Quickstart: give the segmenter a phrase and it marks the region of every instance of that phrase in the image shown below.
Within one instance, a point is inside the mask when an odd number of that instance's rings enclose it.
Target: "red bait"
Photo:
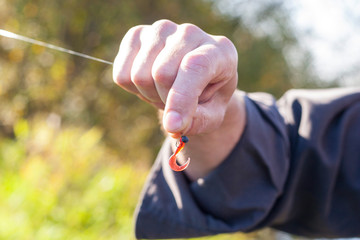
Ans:
[[[190,162],[190,158],[189,157],[185,164],[181,165],[178,165],[177,162],[176,157],[179,152],[183,149],[185,145],[189,140],[186,136],[182,136],[180,139],[179,143],[174,153],[169,159],[169,164],[170,168],[174,171],[181,171],[185,170],[188,166]]]

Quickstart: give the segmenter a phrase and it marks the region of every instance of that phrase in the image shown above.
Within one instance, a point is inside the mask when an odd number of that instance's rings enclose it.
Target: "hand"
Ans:
[[[179,25],[167,20],[160,20],[151,25],[136,26],[129,30],[122,40],[119,51],[114,63],[113,78],[118,85],[160,109],[164,109],[163,122],[163,128],[175,138],[182,134],[191,135],[211,133],[222,125],[229,101],[237,87],[237,52],[232,42],[225,37],[211,35],[206,33],[196,26],[191,24],[183,24]]]

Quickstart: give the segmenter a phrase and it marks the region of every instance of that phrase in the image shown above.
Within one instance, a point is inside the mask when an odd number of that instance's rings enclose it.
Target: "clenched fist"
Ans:
[[[164,109],[163,120],[164,129],[174,137],[178,137],[180,134],[193,135],[211,132],[220,127],[223,122],[229,101],[232,96],[237,85],[237,52],[232,42],[225,37],[211,35],[206,33],[196,26],[191,24],[176,24],[168,20],[160,20],[151,25],[142,25],[131,28],[124,37],[121,43],[119,51],[114,63],[113,78],[118,85],[160,109]]]

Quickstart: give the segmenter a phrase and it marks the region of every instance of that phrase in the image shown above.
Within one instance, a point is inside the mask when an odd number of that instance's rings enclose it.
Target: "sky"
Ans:
[[[241,16],[242,19],[253,31],[268,34],[275,36],[270,32],[277,29],[272,22],[266,22],[260,25],[252,24],[256,21],[254,12],[259,12],[264,4],[275,3],[281,5],[288,15],[290,19],[290,25],[293,27],[300,44],[303,49],[309,50],[313,58],[313,68],[314,72],[320,79],[329,81],[337,79],[342,86],[360,86],[360,0],[215,0],[218,8],[221,12],[229,13],[233,15]],[[288,60],[296,62],[297,54],[289,53]]]
[[[360,86],[360,1],[356,0],[296,0],[289,0],[286,7],[292,10],[291,18],[300,38],[300,44],[309,49],[313,56],[314,60],[314,68],[321,78],[325,79],[341,78],[340,83],[346,86]]]

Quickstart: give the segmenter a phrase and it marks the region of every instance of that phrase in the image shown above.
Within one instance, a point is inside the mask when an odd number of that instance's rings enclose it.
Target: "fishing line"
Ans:
[[[88,59],[103,63],[110,65],[113,65],[113,63],[109,61],[98,58],[85,54],[68,49],[61,47],[48,43],[37,40],[27,37],[17,34],[1,29],[0,30],[0,36],[1,36],[22,41],[52,49],[62,52]]]
[[[22,41],[41,46],[59,51],[74,55],[88,59],[103,63],[110,65],[113,65],[113,63],[102,59],[91,56],[81,53],[68,49],[44,42],[27,37],[17,34],[1,29],[0,30],[0,36],[1,36]],[[186,169],[190,162],[190,157],[186,162],[186,163],[182,165],[178,165],[176,161],[176,157],[179,152],[184,148],[186,142],[188,142],[188,138],[186,136],[182,136],[175,152],[170,158],[169,161],[170,168],[175,171],[182,171]]]

